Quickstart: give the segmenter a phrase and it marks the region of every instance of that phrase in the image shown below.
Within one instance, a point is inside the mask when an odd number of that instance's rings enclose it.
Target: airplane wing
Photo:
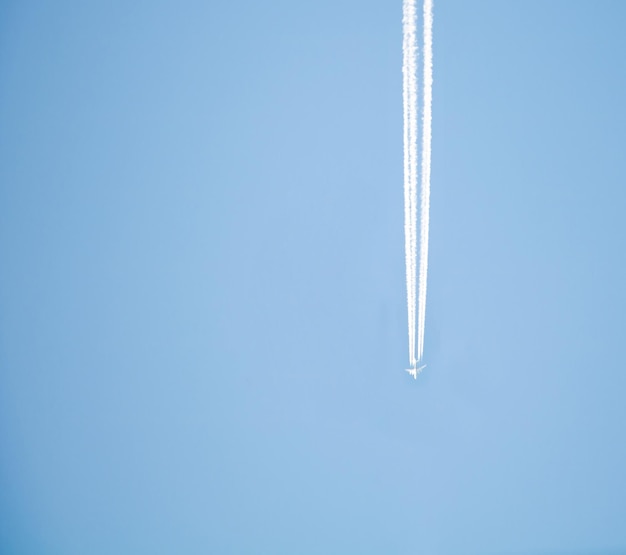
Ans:
[[[406,369],[406,372],[410,374],[414,379],[416,379],[418,374],[427,366],[423,365],[419,367],[415,366],[412,368]]]

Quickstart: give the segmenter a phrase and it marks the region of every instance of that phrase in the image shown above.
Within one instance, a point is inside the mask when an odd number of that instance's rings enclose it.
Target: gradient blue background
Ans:
[[[408,377],[403,238],[401,56],[401,2],[341,0],[306,2],[58,2],[0,3],[0,552],[10,554],[379,554],[496,554],[600,553],[626,551],[625,259],[626,2],[435,2],[431,249],[424,372],[416,382]]]

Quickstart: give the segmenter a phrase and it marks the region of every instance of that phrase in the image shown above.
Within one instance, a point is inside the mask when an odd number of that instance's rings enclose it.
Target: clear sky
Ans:
[[[626,550],[625,258],[626,2],[435,2],[433,140],[430,264],[424,371],[415,382],[404,371],[408,362],[403,230],[401,1],[225,2],[195,1],[17,2],[0,3],[0,553],[31,555],[184,554],[598,554]]]

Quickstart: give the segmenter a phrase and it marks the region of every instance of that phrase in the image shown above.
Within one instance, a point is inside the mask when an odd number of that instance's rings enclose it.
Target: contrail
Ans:
[[[418,345],[417,358],[419,362],[423,358],[426,305],[427,279],[428,267],[429,225],[430,195],[431,156],[432,128],[432,89],[433,79],[432,42],[433,0],[424,0],[423,11],[424,30],[423,35],[423,118],[421,172],[420,241],[419,288],[418,313]]]
[[[417,212],[417,84],[416,71],[417,67],[416,56],[416,17],[415,0],[403,0],[403,78],[404,170],[405,234],[405,253],[408,323],[409,347],[409,358],[411,366],[415,369],[416,363],[415,343],[416,331],[416,311],[417,297],[416,293],[417,255],[417,226],[416,222]]]

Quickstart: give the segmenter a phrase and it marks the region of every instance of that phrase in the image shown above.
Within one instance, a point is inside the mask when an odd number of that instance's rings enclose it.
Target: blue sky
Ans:
[[[435,2],[433,138],[430,264],[424,371],[416,382],[408,377],[402,190],[401,2],[134,2],[61,2],[3,3],[0,10],[0,552],[25,554],[270,553],[582,554],[626,550],[626,474],[624,345],[626,200],[623,148],[626,137],[625,5],[620,2]]]

